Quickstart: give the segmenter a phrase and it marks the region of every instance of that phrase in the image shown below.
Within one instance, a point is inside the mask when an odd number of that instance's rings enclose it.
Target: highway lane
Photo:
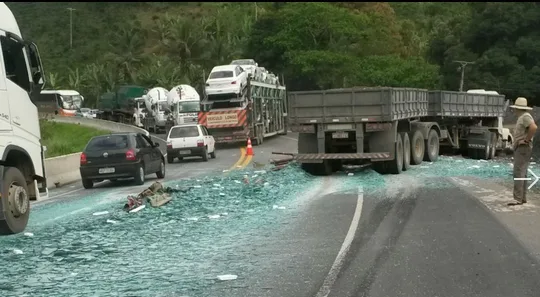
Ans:
[[[382,296],[538,296],[537,289],[540,283],[537,259],[531,255],[535,252],[525,246],[507,226],[501,222],[481,200],[455,185],[424,187],[424,181],[401,176],[388,176],[386,187],[379,190],[344,190],[339,177],[325,177],[319,187],[298,206],[289,210],[289,217],[280,222],[280,226],[253,239],[254,244],[245,250],[246,262],[251,263],[251,269],[243,272],[236,281],[217,283],[203,296],[340,296]],[[431,183],[442,183],[443,178],[431,177]]]
[[[159,209],[150,208],[138,213],[129,214],[121,210],[127,192],[137,192],[141,187],[120,186],[114,187],[105,186],[34,204],[30,222],[25,233],[0,238],[0,260],[13,265],[4,272],[0,284],[0,295],[11,296],[86,296],[94,294],[106,296],[116,293],[120,296],[201,296],[200,292],[214,283],[217,276],[230,271],[240,273],[246,264],[241,254],[230,256],[229,251],[240,250],[250,245],[252,240],[269,229],[273,229],[281,216],[287,215],[281,208],[283,203],[296,197],[298,189],[309,188],[315,179],[292,167],[279,171],[260,172],[248,164],[255,159],[248,158],[238,164],[244,169],[223,172],[224,168],[234,167],[235,158],[229,158],[227,163],[213,163],[222,167],[216,168],[209,165],[203,175],[174,183],[181,187],[195,185],[187,194],[175,194],[172,202]],[[287,138],[277,137],[254,149],[256,159],[262,162],[271,157],[270,152],[274,150],[294,151],[297,143],[292,135]],[[180,178],[196,176],[198,167],[211,163],[193,161],[182,165],[191,168]],[[248,183],[242,183],[244,174],[248,175]],[[212,172],[222,173],[213,177]]]
[[[145,185],[139,186],[134,186],[130,180],[113,182],[105,181],[94,185],[94,188],[86,190],[82,186],[80,181],[59,188],[49,189],[50,196],[48,200],[32,202],[32,205],[38,205],[51,203],[56,201],[83,197],[89,195],[93,195],[107,191],[111,191],[112,195],[127,195],[133,193],[137,193],[148,186],[151,182],[158,181],[167,182],[212,173],[249,168],[252,162],[265,164],[274,156],[270,155],[272,151],[290,151],[295,152],[297,149],[297,133],[290,133],[286,136],[278,136],[267,139],[262,146],[254,146],[254,156],[245,157],[245,145],[239,144],[219,146],[216,152],[216,159],[211,159],[207,162],[203,162],[200,158],[192,157],[181,161],[175,160],[174,164],[166,164],[166,177],[162,180],[158,179],[155,174],[147,175]],[[159,137],[164,139],[165,135],[152,135],[152,137]]]

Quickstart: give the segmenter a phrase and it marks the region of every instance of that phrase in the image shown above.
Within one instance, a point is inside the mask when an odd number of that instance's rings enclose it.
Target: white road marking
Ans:
[[[335,282],[343,264],[347,253],[351,245],[353,240],[360,221],[361,214],[362,210],[363,200],[363,187],[358,187],[358,194],[356,207],[355,212],[348,231],[345,238],[340,250],[337,255],[336,259],[331,267],[329,272],[324,281],[322,286],[316,295],[316,297],[327,297],[330,293],[332,287]]]
[[[298,141],[298,139],[293,138],[286,136],[280,136],[283,138],[295,141]]]
[[[62,197],[70,194],[75,193],[82,190],[84,188],[79,188],[66,192],[59,194],[60,195],[50,196],[52,197],[46,200],[53,199],[54,199]]]

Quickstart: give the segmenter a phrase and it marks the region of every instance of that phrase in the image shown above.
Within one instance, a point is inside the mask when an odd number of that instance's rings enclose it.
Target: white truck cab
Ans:
[[[37,46],[33,43],[23,40],[20,30],[13,14],[6,4],[1,1],[0,6],[0,149],[0,235],[7,235],[22,232],[26,227],[29,218],[30,208],[30,200],[42,199],[48,195],[44,164],[44,149],[41,144],[41,140],[38,110],[35,103],[42,89],[44,82],[44,76],[43,69]]]
[[[174,87],[169,91],[167,99],[172,111],[172,115],[175,125],[188,124],[198,124],[198,113],[200,110],[200,96],[196,90],[189,85],[182,84]]]
[[[497,131],[499,135],[497,143],[497,150],[511,150],[513,146],[513,136],[508,128],[503,128],[503,117],[498,117]],[[499,93],[495,91],[487,91],[483,89],[472,89],[467,91],[467,93],[478,94],[499,95]],[[509,107],[510,101],[506,99],[504,111]]]

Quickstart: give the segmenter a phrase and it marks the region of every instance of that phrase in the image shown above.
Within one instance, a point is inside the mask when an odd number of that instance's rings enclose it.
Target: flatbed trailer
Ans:
[[[198,122],[206,127],[217,143],[226,143],[245,142],[249,136],[255,146],[263,143],[264,139],[278,134],[283,135],[287,133],[287,106],[286,87],[253,81],[249,79],[243,95],[233,98],[210,99],[207,97],[201,101],[201,110],[198,114]]]
[[[481,94],[406,88],[352,88],[319,91],[293,92],[289,94],[289,124],[292,132],[299,132],[298,153],[293,158],[301,163],[304,170],[315,175],[328,175],[340,169],[343,164],[359,165],[371,163],[374,169],[380,173],[398,174],[414,165],[427,161],[433,162],[437,161],[441,145],[462,153],[466,152],[474,158],[489,159],[495,155],[501,134],[501,120],[507,106],[504,95]]]

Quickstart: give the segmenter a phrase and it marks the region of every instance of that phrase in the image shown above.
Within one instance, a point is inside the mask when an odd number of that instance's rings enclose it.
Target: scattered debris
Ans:
[[[110,212],[106,211],[100,211],[102,212],[97,212],[93,213],[94,216],[98,216],[107,214]]]
[[[283,210],[287,208],[283,206],[273,205],[273,209],[276,209]]]
[[[215,219],[220,218],[220,215],[209,215],[208,218],[211,219]]]
[[[119,223],[117,221],[108,219],[107,220],[106,222],[109,223],[114,224]]]
[[[145,205],[141,205],[129,211],[129,213],[135,213],[145,208],[147,206]]]
[[[15,254],[23,254],[23,251],[18,249],[14,249],[13,252]]]
[[[236,280],[238,276],[236,275],[229,274],[227,275],[221,275],[217,276],[218,280],[223,281]]]
[[[160,207],[165,204],[166,204],[172,200],[171,194],[180,192],[183,193],[188,191],[194,187],[183,188],[181,189],[177,187],[174,189],[170,187],[165,187],[159,182],[154,182],[151,186],[143,191],[138,195],[136,197],[131,195],[127,197],[128,201],[124,206],[124,210],[129,211],[130,213],[139,211],[143,209],[146,203],[149,203],[153,207]]]
[[[25,231],[24,236],[33,237],[34,235],[35,234],[28,232],[26,232]]]

